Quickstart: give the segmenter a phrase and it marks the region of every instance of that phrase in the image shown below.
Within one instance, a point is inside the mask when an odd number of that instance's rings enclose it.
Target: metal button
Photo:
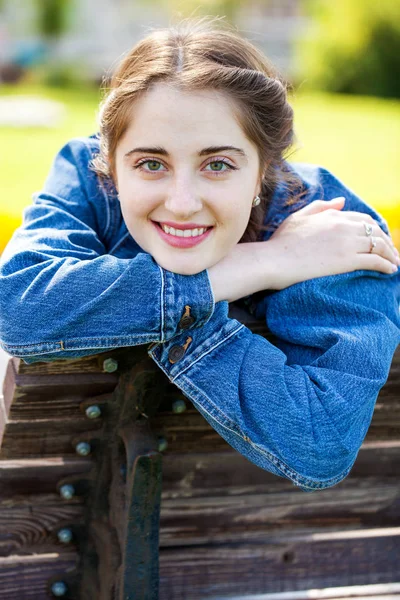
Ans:
[[[185,307],[185,311],[182,317],[179,322],[179,327],[183,329],[188,329],[195,321],[194,316],[193,318],[190,314],[190,306],[186,305]]]
[[[183,357],[185,353],[185,349],[183,347],[179,346],[174,346],[169,350],[168,357],[170,363],[174,363],[178,361]]]
[[[168,353],[168,356],[169,362],[173,364],[182,359],[185,353],[187,348],[192,341],[192,337],[188,337],[184,345],[180,346],[176,345],[171,347]]]
[[[193,317],[189,316],[183,316],[180,321],[179,323],[179,327],[183,329],[187,329],[193,324],[195,320]]]

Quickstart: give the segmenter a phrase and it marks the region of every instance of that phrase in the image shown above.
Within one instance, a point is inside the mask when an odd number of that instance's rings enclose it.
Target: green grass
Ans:
[[[0,214],[5,213],[16,215],[20,215],[22,209],[30,203],[32,193],[41,188],[49,170],[55,155],[62,146],[72,137],[88,135],[96,132],[96,113],[100,95],[94,90],[54,90],[39,88],[22,87],[17,89],[19,94],[46,97],[64,103],[66,108],[66,117],[56,128],[32,127],[0,127],[0,139],[2,174],[0,180]],[[0,87],[3,96],[16,93],[16,88]]]
[[[361,97],[298,93],[291,100],[295,113],[295,127],[299,149],[291,155],[290,160],[320,164],[330,170],[365,200],[376,208],[388,220],[395,237],[400,236],[400,101]],[[90,134],[96,131],[96,114],[100,94],[93,90],[54,90],[39,88],[1,86],[0,93],[4,95],[17,93],[41,96],[64,102],[67,112],[65,120],[55,129],[0,127],[0,139],[2,174],[0,180],[0,216],[7,216],[9,221],[3,220],[2,235],[0,233],[0,251],[9,233],[3,229],[7,222],[14,228],[16,220],[20,219],[23,208],[30,203],[32,192],[40,190],[55,155],[62,145],[72,137]]]
[[[400,101],[378,99],[378,98],[320,94],[306,95],[298,95],[292,102],[295,114],[295,128],[300,148],[290,159],[320,164],[330,170],[365,200],[378,208],[400,208]]]

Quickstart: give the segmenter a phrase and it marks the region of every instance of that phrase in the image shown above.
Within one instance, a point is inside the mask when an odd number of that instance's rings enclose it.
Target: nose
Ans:
[[[195,186],[189,181],[182,181],[182,179],[177,179],[171,187],[165,201],[165,208],[178,220],[187,220],[202,209],[203,205],[200,195],[196,191]]]

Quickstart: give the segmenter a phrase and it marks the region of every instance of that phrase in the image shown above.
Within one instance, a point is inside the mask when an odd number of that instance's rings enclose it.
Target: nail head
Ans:
[[[93,419],[98,418],[101,414],[101,410],[99,406],[97,405],[92,405],[87,407],[85,412],[87,417]]]
[[[65,583],[61,581],[58,581],[53,583],[51,587],[51,591],[54,596],[59,597],[64,596],[67,592],[67,587]]]
[[[75,489],[73,485],[69,484],[65,484],[60,487],[60,495],[65,499],[70,499],[74,496],[75,492]]]
[[[77,454],[82,455],[80,456],[85,456],[89,455],[91,451],[91,447],[89,443],[85,442],[79,442],[75,447]]]
[[[175,400],[172,405],[172,409],[174,413],[181,413],[185,411],[186,409],[186,404],[184,400],[182,399],[177,399],[179,400]]]
[[[108,373],[115,372],[118,368],[118,363],[115,359],[111,358],[108,358],[104,360],[103,365],[103,370],[106,372],[110,372]]]
[[[62,528],[64,529],[60,529],[57,533],[57,536],[60,542],[64,543],[68,543],[72,541],[73,535],[71,529],[67,528]]]

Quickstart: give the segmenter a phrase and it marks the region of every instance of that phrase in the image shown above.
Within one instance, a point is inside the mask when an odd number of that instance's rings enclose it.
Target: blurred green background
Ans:
[[[90,134],[96,131],[96,113],[100,97],[99,83],[121,54],[146,33],[148,27],[167,25],[182,17],[209,14],[224,16],[266,53],[293,86],[290,100],[294,108],[297,144],[288,160],[316,163],[325,166],[387,219],[395,243],[400,247],[400,78],[400,4],[385,0],[378,3],[372,0],[262,0],[219,0],[196,2],[188,0],[184,3],[164,0],[132,1],[122,0],[116,9],[110,0],[85,0],[79,3],[68,0],[25,0],[24,10],[10,0],[0,0],[0,199],[0,253],[22,218],[22,209],[30,203],[32,193],[40,189],[56,152],[71,137]]]

